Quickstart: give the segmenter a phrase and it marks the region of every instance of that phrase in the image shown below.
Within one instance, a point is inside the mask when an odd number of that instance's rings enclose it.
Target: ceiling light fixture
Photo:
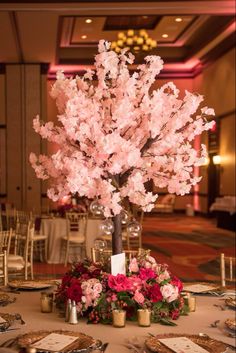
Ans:
[[[168,34],[162,34],[163,39],[164,38],[168,38]]]
[[[88,24],[92,23],[92,19],[89,18],[84,21]]]
[[[81,37],[82,39],[86,39],[87,37],[87,35],[82,35]]]
[[[157,47],[157,43],[155,39],[150,38],[148,34],[145,29],[142,29],[138,31],[131,29],[126,32],[119,32],[117,41],[113,41],[111,45],[112,50],[113,48],[118,54],[122,49],[127,48],[132,52],[137,53],[135,54],[142,52],[142,51],[146,52],[152,50],[152,49]]]
[[[183,20],[183,19],[179,17],[174,19],[176,20],[174,21],[178,22],[182,22]]]

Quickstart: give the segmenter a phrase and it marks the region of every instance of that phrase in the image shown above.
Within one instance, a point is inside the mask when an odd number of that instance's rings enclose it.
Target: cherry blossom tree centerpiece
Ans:
[[[179,91],[171,81],[156,89],[151,89],[163,65],[163,60],[158,56],[146,56],[144,64],[138,66],[135,72],[130,73],[128,68],[134,61],[134,56],[124,48],[119,55],[110,49],[110,43],[100,40],[98,49],[99,53],[95,57],[94,70],[87,70],[83,77],[67,78],[60,70],[51,91],[51,96],[55,99],[59,113],[57,126],[52,122],[41,123],[38,116],[33,120],[33,128],[44,138],[58,145],[58,151],[50,156],[30,154],[30,161],[38,177],[42,179],[50,179],[51,184],[48,190],[48,197],[55,201],[71,193],[97,200],[104,208],[104,217],[113,217],[114,231],[112,238],[113,255],[122,252],[121,223],[122,200],[126,199],[139,206],[145,211],[151,211],[158,196],[146,190],[145,183],[152,180],[155,186],[168,189],[169,193],[183,195],[190,192],[191,187],[200,181],[201,177],[194,176],[194,167],[201,165],[206,157],[206,147],[201,144],[201,150],[195,150],[192,143],[195,137],[213,126],[214,122],[208,120],[209,116],[214,115],[214,110],[206,107],[200,108],[203,96],[186,91],[183,99],[179,99]]]

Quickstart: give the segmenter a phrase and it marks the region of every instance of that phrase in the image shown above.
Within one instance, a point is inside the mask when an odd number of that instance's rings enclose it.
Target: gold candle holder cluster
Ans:
[[[149,327],[151,324],[151,311],[147,309],[138,309],[137,313],[138,321],[138,325],[144,327]],[[119,310],[117,309],[112,311],[112,315],[113,325],[115,327],[124,327],[126,322],[126,311],[124,310]]]

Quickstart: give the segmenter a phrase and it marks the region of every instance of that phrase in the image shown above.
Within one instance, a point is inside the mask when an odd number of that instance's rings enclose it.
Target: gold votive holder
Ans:
[[[151,324],[151,311],[147,309],[138,309],[137,312],[138,321],[138,325],[144,327],[149,327]]]
[[[53,293],[41,292],[40,302],[41,308],[41,312],[44,313],[51,313],[53,309]]]
[[[189,311],[191,312],[195,312],[196,310],[196,298],[192,296],[191,295],[188,299],[188,303]]]
[[[116,310],[118,309],[114,310],[113,309],[112,314],[113,326],[116,327],[120,328],[125,326],[126,320],[126,311],[124,310]]]

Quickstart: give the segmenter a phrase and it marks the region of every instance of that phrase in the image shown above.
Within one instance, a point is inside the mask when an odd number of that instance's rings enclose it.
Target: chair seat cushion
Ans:
[[[11,261],[11,262],[18,261],[24,261],[22,256],[18,255],[10,254],[8,254],[8,258],[7,256],[8,260],[8,262]]]
[[[25,265],[25,263],[23,259],[22,257],[22,261],[12,261],[14,262],[8,261],[7,268],[8,266],[8,270],[12,270],[19,271],[23,269],[24,269]],[[28,261],[27,263],[27,267],[30,267],[30,263]]]
[[[78,235],[80,236],[70,236],[69,241],[70,243],[83,244],[85,241],[85,237],[82,235]],[[66,241],[68,240],[68,239],[65,235],[62,239]]]

